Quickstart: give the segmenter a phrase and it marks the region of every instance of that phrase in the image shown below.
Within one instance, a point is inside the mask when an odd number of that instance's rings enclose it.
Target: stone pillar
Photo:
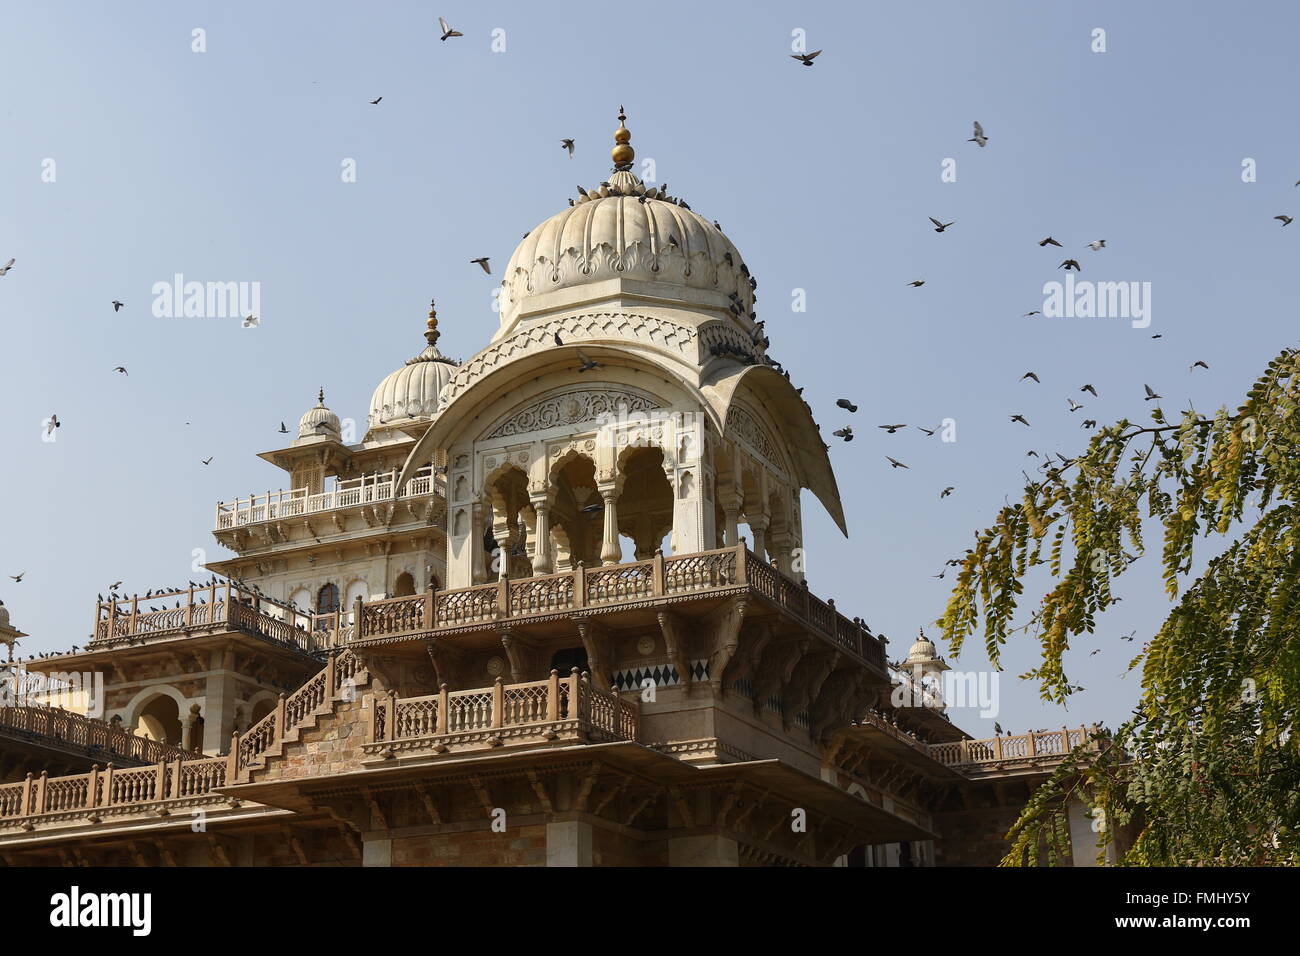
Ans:
[[[549,524],[549,506],[545,497],[538,499],[533,499],[532,504],[536,517],[536,526],[534,547],[533,570],[534,574],[551,574],[554,569]]]
[[[205,697],[202,751],[210,756],[215,756],[227,750],[234,728],[237,681],[234,672],[234,649],[217,649],[212,652],[210,668],[212,672],[205,681]]]
[[[601,559],[603,565],[618,564],[621,560],[621,549],[618,537],[617,500],[617,490],[613,484],[599,489],[604,503],[604,529]]]
[[[551,867],[592,867],[592,848],[593,838],[591,824],[584,821],[572,820],[546,824],[546,866]]]
[[[467,550],[470,560],[470,579],[473,584],[487,583],[488,573],[486,568],[487,558],[484,547],[484,540],[486,528],[486,514],[489,509],[482,501],[471,504],[472,517]]]
[[[760,560],[766,560],[765,534],[769,524],[769,517],[763,513],[749,517],[748,523],[753,539],[751,549]]]
[[[786,531],[772,535],[772,545],[778,569],[785,575],[793,577],[792,560],[793,535]]]
[[[718,834],[673,838],[668,841],[669,867],[739,867],[738,845],[735,840],[719,835]]]
[[[739,517],[742,501],[739,495],[730,495],[725,497],[723,503],[725,522],[725,547],[734,547],[738,541],[739,533]]]
[[[1077,867],[1097,867],[1102,834],[1093,829],[1094,818],[1086,804],[1076,797],[1071,797],[1068,806],[1068,819],[1072,853],[1072,866]],[[1110,865],[1116,863],[1116,854],[1113,842],[1106,847],[1104,863]]]

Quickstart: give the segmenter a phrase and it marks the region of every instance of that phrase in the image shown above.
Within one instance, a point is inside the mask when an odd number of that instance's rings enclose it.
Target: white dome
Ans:
[[[754,305],[753,285],[739,252],[718,226],[668,196],[665,187],[648,188],[630,171],[615,171],[606,182],[534,228],[517,247],[504,271],[499,337],[513,327],[518,316],[541,306],[535,299],[548,293],[610,279],[624,279],[659,284],[655,292],[676,298],[666,290],[671,284],[732,297],[732,312],[748,332]]]
[[[369,414],[369,427],[374,428],[409,419],[431,419],[437,411],[439,394],[454,372],[455,365],[432,345],[383,379],[372,395]]]
[[[300,420],[298,434],[299,439],[322,437],[339,439],[341,435],[341,424],[338,416],[324,405],[322,388],[318,398],[318,404],[307,411]]]

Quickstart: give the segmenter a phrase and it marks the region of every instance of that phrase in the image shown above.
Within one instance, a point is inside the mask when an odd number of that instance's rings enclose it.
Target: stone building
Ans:
[[[923,635],[898,665],[890,664],[885,640],[811,591],[802,575],[804,489],[846,530],[835,473],[809,407],[767,352],[754,275],[717,225],[634,173],[631,135],[620,112],[609,178],[527,233],[507,265],[500,292],[500,327],[483,350],[461,363],[440,353],[437,312],[429,308],[424,348],[376,386],[362,438],[347,435],[322,390],[286,446],[258,456],[284,471],[287,490],[217,503],[213,534],[232,556],[209,564],[212,579],[143,596],[101,595],[88,646],[26,665],[28,672],[98,682],[93,716],[20,700],[0,709],[0,861],[19,864],[266,865],[992,865],[1006,851],[1003,835],[1031,792],[1070,747],[1092,744],[1087,727],[975,741],[949,721],[930,684],[946,667]],[[1073,858],[1088,864],[1097,851],[1080,806]]]

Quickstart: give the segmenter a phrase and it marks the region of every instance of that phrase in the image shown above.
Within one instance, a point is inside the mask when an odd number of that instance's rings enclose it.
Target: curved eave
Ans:
[[[789,381],[771,367],[755,365],[744,367],[709,384],[704,390],[715,393],[724,412],[724,421],[729,422],[732,406],[742,384],[764,399],[764,407],[781,428],[782,438],[791,452],[800,486],[813,492],[842,533],[848,537],[842,503],[830,459],[810,410]]]

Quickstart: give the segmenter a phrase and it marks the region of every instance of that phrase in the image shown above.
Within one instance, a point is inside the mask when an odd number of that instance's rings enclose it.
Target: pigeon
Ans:
[[[118,581],[113,583],[110,587],[110,593],[115,592],[123,583],[122,581]]]
[[[1197,366],[1209,370],[1209,366],[1205,361],[1199,360],[1192,364],[1189,368],[1189,372],[1194,370]]]
[[[481,257],[470,260],[471,264],[479,264],[485,273],[492,274],[489,265],[489,257]]]
[[[53,429],[61,427],[61,423],[58,419],[56,414],[51,414],[46,423],[46,434],[52,434]]]
[[[0,276],[5,276],[17,260],[11,257],[3,266],[0,266]]]
[[[378,105],[381,101],[383,97],[381,96],[375,100],[371,101],[370,100],[371,105]]]
[[[889,456],[885,456],[890,463],[892,468],[903,468],[907,469],[909,466]]]
[[[279,433],[283,434],[287,434],[288,430],[283,420],[280,424]]]
[[[1004,732],[999,722],[995,721],[994,727],[995,733],[999,736],[1003,735]]]
[[[1081,272],[1081,268],[1077,260],[1071,259],[1067,259],[1060,264],[1057,268],[1062,268],[1069,272],[1072,269],[1077,272]]]
[[[10,575],[11,579],[17,583],[20,583],[27,572],[25,571],[17,575]]]
[[[833,435],[842,439],[847,442],[854,439],[851,426],[845,426],[844,428],[838,429],[832,432]]]
[[[976,120],[973,124],[973,136],[967,141],[976,143],[979,147],[983,148],[987,144],[988,140],[980,123]]]
[[[1163,335],[1161,334],[1154,334],[1149,337],[1152,339],[1158,339],[1163,337]]]
[[[1071,398],[1067,398],[1067,402],[1069,403],[1069,411],[1074,412],[1084,407],[1082,404],[1076,402]]]
[[[205,466],[211,464],[209,463],[213,460],[213,456],[209,456],[209,457],[201,462]]]
[[[918,279],[906,284],[912,287],[918,288],[926,283],[924,279]]]
[[[858,406],[854,404],[849,400],[844,398],[839,398],[836,402],[837,407],[844,409],[851,413],[856,413]]]
[[[1024,314],[1022,317],[1030,317],[1036,315],[1042,315],[1041,311],[1035,310]]]
[[[934,231],[938,233],[942,233],[949,227],[955,224],[955,222],[943,223],[933,217],[928,217],[935,227]]]
[[[442,33],[440,40],[443,41],[451,37],[463,37],[462,33],[451,28],[445,19],[440,16],[438,20]]]
[[[1063,245],[1051,236],[1049,236],[1038,242],[1039,246],[1042,247],[1049,245],[1053,245],[1059,247]]]
[[[1030,423],[1021,414],[1018,414],[1010,416],[1010,422],[1019,422],[1027,426],[1030,426]]]
[[[113,369],[113,371],[126,375],[129,375],[126,368],[123,366],[118,366]]]
[[[1105,247],[1107,241],[1103,239],[1101,240],[1095,240],[1086,244],[1094,251],[1098,251]]]
[[[1284,215],[1280,215],[1272,217],[1282,222],[1283,227],[1287,226],[1293,221],[1292,217]]]
[[[119,311],[124,307],[124,303],[118,300],[112,300],[112,305],[115,312]]]
[[[562,148],[566,148],[571,158],[573,157],[574,151],[574,139],[570,138],[561,139]]]
[[[564,344],[558,331],[554,333],[553,338],[554,344],[557,346],[563,346]]]
[[[1082,392],[1090,392],[1094,397],[1098,397],[1098,394],[1094,386],[1090,384],[1086,384],[1079,389]]]
[[[242,326],[244,328],[251,328],[260,326],[260,321],[257,316],[250,314],[243,319]]]
[[[948,486],[942,490],[939,496],[941,500],[951,494],[955,490],[953,486]]]
[[[922,426],[915,426],[920,430],[924,432],[928,437],[932,436],[936,433],[937,429],[927,429]]]
[[[604,510],[603,502],[597,502],[580,509],[580,512],[586,514],[594,514]]]
[[[907,427],[906,424],[883,424],[876,427],[886,430],[888,434],[894,434],[900,429]]]
[[[577,371],[584,372],[602,367],[602,364],[592,359],[579,350],[578,355],[581,365]]]
[[[1095,428],[1097,425],[1097,421],[1092,419],[1085,419],[1080,426],[1083,428]]]
[[[1143,385],[1146,392],[1146,396],[1143,401],[1147,401],[1163,397],[1158,394],[1148,385]]]
[[[1033,379],[1037,383],[1041,384],[1040,380],[1036,373],[1032,371],[1028,371],[1021,377],[1020,382],[1028,378]]]
[[[823,51],[819,50],[808,54],[791,54],[791,57],[801,62],[804,66],[809,67],[813,66],[813,60]]]

